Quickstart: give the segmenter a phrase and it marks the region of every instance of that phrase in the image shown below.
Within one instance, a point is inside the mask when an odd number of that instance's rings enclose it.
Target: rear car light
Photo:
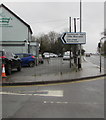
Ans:
[[[35,58],[35,56],[32,56],[32,58]]]
[[[0,56],[0,58],[6,58],[6,56]]]

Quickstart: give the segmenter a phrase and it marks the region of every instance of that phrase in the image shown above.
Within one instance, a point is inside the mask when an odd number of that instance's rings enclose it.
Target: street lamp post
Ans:
[[[82,1],[80,0],[80,34],[82,31]],[[81,59],[81,50],[82,52],[81,48],[82,50],[81,45],[80,43],[80,53],[79,51],[80,55],[79,61],[78,65],[78,68],[82,68],[81,63],[82,62]]]

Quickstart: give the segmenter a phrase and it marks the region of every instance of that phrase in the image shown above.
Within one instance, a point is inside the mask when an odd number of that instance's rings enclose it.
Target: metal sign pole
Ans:
[[[77,53],[77,47],[78,47],[76,43],[74,46],[74,61],[76,68],[76,72],[77,70],[78,64],[77,61],[78,61],[77,58],[78,60]],[[76,18],[74,18],[74,31],[76,34]]]
[[[69,32],[71,32],[71,16],[69,19]],[[71,49],[72,46],[70,44],[70,69],[71,67],[71,51],[72,47]]]

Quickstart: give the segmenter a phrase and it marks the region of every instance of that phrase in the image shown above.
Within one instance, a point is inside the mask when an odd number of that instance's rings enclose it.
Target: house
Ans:
[[[31,45],[32,33],[33,33],[31,28],[30,25],[29,25],[13,12],[4,5],[2,3],[0,6],[0,46],[7,51],[10,51],[16,53],[29,53],[33,52],[35,55],[39,52],[37,52],[39,48],[39,47],[38,43],[34,42],[33,41],[33,45]]]

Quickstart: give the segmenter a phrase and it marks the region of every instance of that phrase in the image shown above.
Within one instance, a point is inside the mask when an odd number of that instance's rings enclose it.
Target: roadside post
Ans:
[[[105,38],[106,40],[106,37],[103,37],[99,40],[101,41],[98,43],[98,47],[100,51],[99,50],[100,53],[100,74],[102,70],[101,69],[102,65],[101,64],[102,64],[101,57],[102,51],[101,50],[102,44],[102,40]]]
[[[100,41],[98,45],[98,47],[100,51],[99,50],[100,54],[100,74],[101,72],[101,38]]]

